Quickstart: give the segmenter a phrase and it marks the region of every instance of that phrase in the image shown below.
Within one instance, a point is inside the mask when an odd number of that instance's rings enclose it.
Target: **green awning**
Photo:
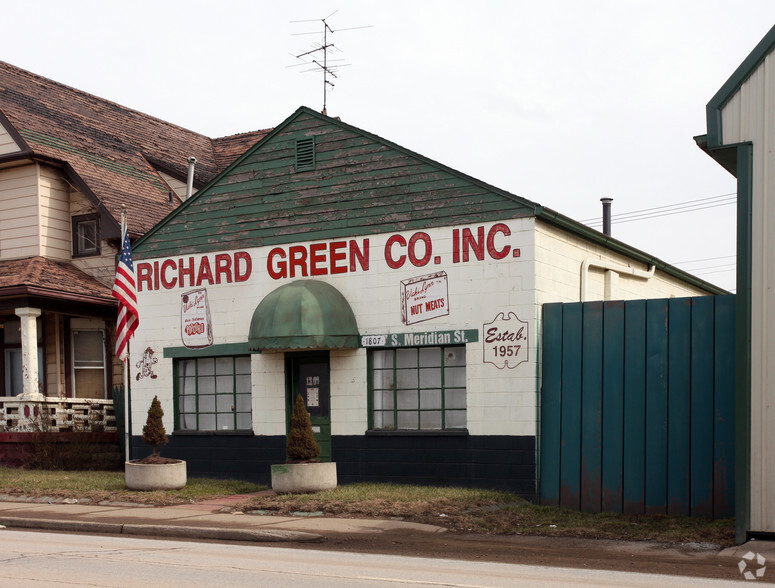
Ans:
[[[357,325],[352,309],[343,295],[334,287],[324,282],[315,280],[298,280],[275,289],[262,300],[254,311],[249,332],[248,346],[251,351],[276,350],[357,348],[359,340]]]

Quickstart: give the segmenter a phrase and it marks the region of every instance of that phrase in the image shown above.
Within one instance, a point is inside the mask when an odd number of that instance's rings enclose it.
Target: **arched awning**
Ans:
[[[357,348],[359,339],[357,325],[352,309],[343,295],[331,285],[318,280],[298,280],[275,289],[262,300],[254,311],[250,327],[248,345],[250,350],[316,349]]]

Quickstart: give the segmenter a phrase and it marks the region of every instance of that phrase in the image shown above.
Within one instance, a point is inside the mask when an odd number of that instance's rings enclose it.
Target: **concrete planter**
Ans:
[[[127,488],[131,490],[155,490],[178,489],[185,487],[187,480],[186,462],[178,459],[175,463],[163,464],[145,464],[129,461],[125,461],[125,480]]]
[[[279,464],[271,466],[271,481],[272,489],[278,493],[287,493],[310,492],[333,489],[337,487],[336,462],[312,462],[311,463]]]

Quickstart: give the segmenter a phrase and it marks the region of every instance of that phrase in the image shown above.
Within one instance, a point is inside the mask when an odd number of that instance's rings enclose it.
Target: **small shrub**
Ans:
[[[301,394],[299,394],[296,399],[291,419],[290,429],[287,442],[287,456],[290,461],[301,462],[313,460],[319,456],[321,451],[320,447],[315,439],[309,415]]]
[[[152,447],[152,457],[158,456],[157,446],[168,443],[168,438],[163,423],[163,417],[164,413],[157,396],[155,396],[148,410],[146,423],[143,427],[142,434],[142,438],[144,442]]]

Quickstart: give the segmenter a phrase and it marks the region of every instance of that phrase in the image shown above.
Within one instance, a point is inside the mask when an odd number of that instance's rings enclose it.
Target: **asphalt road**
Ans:
[[[269,586],[276,588],[305,585],[326,588],[389,586],[531,587],[616,586],[639,587],[724,586],[739,585],[739,581],[730,581],[626,572],[573,569],[528,565],[297,549],[238,544],[191,542],[111,536],[98,536],[2,529],[0,533],[0,588],[10,588],[64,586],[151,586],[155,588],[183,586]]]

